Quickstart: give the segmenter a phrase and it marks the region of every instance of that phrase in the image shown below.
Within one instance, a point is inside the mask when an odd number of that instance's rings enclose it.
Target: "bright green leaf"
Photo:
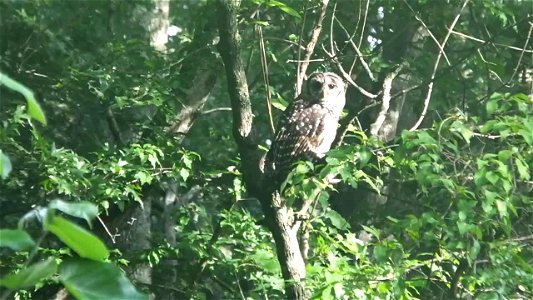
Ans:
[[[37,120],[43,124],[43,125],[47,125],[47,121],[43,111],[40,105],[33,96],[33,93],[30,98],[26,98],[27,100],[28,110],[28,114],[33,118]]]
[[[54,258],[49,258],[48,260],[34,264],[28,267],[23,269],[15,274],[8,275],[1,279],[0,280],[0,286],[4,286],[12,290],[32,287],[40,281],[49,277],[56,273],[57,265]]]
[[[73,203],[57,199],[52,201],[49,205],[49,208],[59,210],[66,214],[86,220],[89,226],[91,226],[91,222],[98,214],[98,210],[97,206],[92,203],[85,201],[77,202]]]
[[[299,19],[301,18],[300,14],[297,11],[290,7],[286,4],[276,0],[271,0],[267,2],[269,6],[273,7],[277,7],[284,12]]]
[[[109,256],[109,252],[103,242],[97,237],[85,229],[59,216],[49,215],[45,220],[45,228],[53,233],[63,242],[69,247],[75,251],[78,255],[82,257],[100,261],[105,259]]]
[[[489,182],[493,184],[493,185],[497,183],[499,179],[499,176],[495,173],[491,171],[487,171],[489,172],[486,172],[485,177]]]
[[[148,296],[138,292],[130,281],[126,277],[120,268],[112,264],[103,262],[93,261],[85,259],[71,259],[62,263],[59,270],[60,280],[70,293],[78,299],[127,299],[131,300],[138,299],[148,299]]]
[[[28,233],[25,231],[17,229],[0,229],[0,247],[7,247],[12,249],[16,251],[26,250],[33,247],[35,243]]]
[[[0,150],[0,176],[2,179],[6,179],[9,175],[10,171],[11,173],[12,167],[11,162],[8,156],[2,152],[1,148]]]
[[[469,258],[473,261],[476,259],[480,251],[480,244],[478,240],[474,240],[472,245],[468,254],[469,254]]]
[[[500,161],[505,161],[509,159],[512,155],[512,151],[510,150],[503,150],[498,152],[498,157]]]
[[[525,180],[529,180],[531,175],[530,174],[529,170],[529,166],[519,158],[515,158],[515,164],[517,168],[517,170],[519,174],[520,179]]]
[[[492,115],[498,108],[498,100],[490,100],[488,103],[487,101],[486,110],[489,115]]]
[[[503,200],[498,200],[500,199],[496,200],[496,206],[498,210],[499,214],[502,219],[508,216],[507,207],[507,202]]]
[[[27,87],[6,75],[0,72],[0,85],[4,85],[11,89],[16,91],[22,94],[25,98],[27,102],[28,110],[28,114],[33,118],[45,125],[47,124],[47,122],[43,111],[39,104],[36,100],[32,91]]]

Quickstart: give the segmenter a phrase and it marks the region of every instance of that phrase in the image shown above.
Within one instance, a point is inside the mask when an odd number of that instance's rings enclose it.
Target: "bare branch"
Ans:
[[[382,88],[383,94],[381,104],[381,108],[376,120],[370,127],[370,134],[373,136],[377,136],[379,131],[381,128],[386,118],[390,105],[391,96],[390,93],[392,86],[392,82],[394,78],[398,75],[402,68],[400,65],[397,69],[387,75],[383,83],[383,90]]]
[[[451,32],[455,35],[457,35],[465,38],[471,40],[481,43],[487,44],[489,42],[466,34],[452,30]],[[517,47],[498,43],[492,43],[493,45],[510,49],[527,53],[533,53],[533,50],[527,50],[526,47],[522,48]]]
[[[367,0],[364,14],[362,27],[361,28],[360,38],[358,46],[358,48],[360,48],[362,44],[364,35],[364,32],[366,24],[368,12],[369,10],[369,6],[370,0]]]
[[[513,79],[517,73],[521,63],[526,47],[529,45],[529,41],[532,33],[533,27],[533,23],[530,23],[530,27],[527,38],[523,47],[523,50],[521,51],[519,59],[515,68],[512,75],[508,81],[509,84]]]
[[[410,132],[416,130],[420,125],[426,116],[430,101],[435,77],[443,52],[439,51],[433,69],[430,82],[428,85],[428,90],[427,95],[424,101],[424,105],[423,110],[419,118],[415,124],[410,128]],[[444,48],[456,24],[459,19],[462,12],[470,0],[465,0],[460,10],[454,19],[442,43],[442,47]]]
[[[272,103],[270,91],[270,87],[268,73],[268,65],[266,55],[266,51],[265,47],[263,34],[261,25],[256,26],[259,37],[260,52],[263,80],[265,89],[266,97],[267,110],[272,131],[272,133],[275,133],[275,128],[273,119],[272,108]]]
[[[374,77],[372,72],[363,57],[364,57],[359,48],[353,41],[350,36],[348,31],[347,30],[337,18],[335,18],[335,19],[348,38],[350,43],[352,47],[356,53],[363,67],[372,81],[376,81],[375,77]],[[350,75],[351,73],[351,69],[349,73]]]
[[[228,84],[228,90],[230,97],[233,115],[233,133],[240,147],[244,141],[250,134],[252,127],[253,118],[246,77],[243,64],[239,55],[240,51],[240,37],[237,27],[237,10],[241,1],[224,1],[222,0],[218,2],[222,13],[219,16],[219,28],[220,40],[218,48],[225,65],[226,73]]]
[[[375,95],[367,91],[354,82],[351,77],[344,69],[338,59],[334,54],[329,52],[325,49],[323,47],[323,50],[335,63],[341,74],[344,79],[353,86],[362,94],[367,97],[371,99],[375,99],[379,95]]]
[[[322,25],[325,15],[329,1],[330,0],[322,0],[322,4],[319,16],[312,32],[312,35],[310,40],[306,47],[305,55],[302,63],[298,70],[296,88],[296,95],[300,95],[303,82],[307,69],[309,65],[309,61],[313,53],[322,29]]]
[[[445,58],[447,62],[447,63],[450,67],[451,64],[445,52],[443,47],[432,33],[424,22],[419,16],[413,9],[409,3],[405,0],[403,0],[404,2],[408,7],[414,15],[416,20],[418,20],[426,30],[430,36],[437,45],[439,49],[439,50]]]
[[[206,115],[211,113],[223,111],[232,111],[232,108],[230,107],[218,107],[220,108],[215,108],[203,111],[202,110],[202,115]]]
[[[111,233],[106,225],[100,217],[101,216],[97,216],[97,218],[100,223],[104,229],[106,233],[110,238],[113,244],[115,244],[116,243],[115,236],[112,234]]]

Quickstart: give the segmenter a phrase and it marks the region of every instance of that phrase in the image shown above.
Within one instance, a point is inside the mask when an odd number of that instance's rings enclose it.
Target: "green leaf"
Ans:
[[[25,250],[34,247],[35,243],[29,234],[25,231],[17,229],[0,229],[0,247],[7,247],[17,251]]]
[[[71,259],[62,263],[59,270],[59,279],[71,294],[79,299],[148,299],[148,296],[138,292],[132,284],[126,277],[120,268],[114,265],[109,263],[93,261],[85,259]]]
[[[5,277],[0,280],[0,286],[4,286],[12,290],[32,287],[40,281],[49,277],[56,273],[57,268],[57,264],[54,258],[49,258],[48,260],[34,264],[22,270],[15,274],[5,276]]]
[[[377,262],[381,263],[387,261],[388,259],[388,252],[389,248],[385,246],[379,244],[377,245],[376,245],[373,251],[374,258],[375,258]]]
[[[190,173],[189,169],[183,168],[179,170],[180,177],[184,180],[182,181],[187,181],[188,177],[189,179]]]
[[[474,261],[477,257],[479,255],[480,249],[480,244],[478,240],[474,240],[472,245],[468,254],[471,261]]]
[[[69,247],[75,251],[78,255],[82,257],[100,261],[105,259],[109,256],[109,252],[103,242],[97,237],[88,231],[81,227],[61,217],[50,215],[45,220],[45,228],[53,233],[63,242]]]
[[[486,106],[486,110],[489,115],[492,115],[498,108],[499,107],[498,102],[500,100],[503,98],[503,95],[499,93],[494,93],[490,98]]]
[[[275,0],[271,0],[267,2],[270,7],[277,7],[284,12],[299,19],[301,18],[300,14],[295,10],[284,3]]]
[[[6,179],[11,171],[12,169],[11,161],[10,160],[8,156],[2,152],[1,148],[0,151],[0,176],[2,179]]]
[[[332,225],[336,228],[340,230],[349,229],[349,225],[347,221],[337,212],[333,210],[328,210],[330,211],[327,211],[325,216],[330,220]]]
[[[251,256],[251,258],[260,268],[261,269],[265,271],[273,274],[277,274],[280,272],[280,268],[279,263],[276,258],[272,252],[260,249],[256,250]]]
[[[496,206],[498,210],[499,214],[502,219],[508,216],[507,207],[507,202],[503,200],[498,200],[500,199],[496,200]]]
[[[489,182],[493,184],[493,185],[497,183],[499,179],[499,176],[495,173],[491,171],[487,171],[489,172],[486,172],[485,177]]]
[[[45,125],[47,124],[46,118],[42,109],[39,104],[36,100],[32,91],[28,88],[22,84],[12,79],[8,76],[0,72],[0,85],[4,85],[11,89],[16,91],[22,94],[25,98],[27,102],[28,114],[33,118]]]
[[[529,166],[519,158],[515,158],[515,164],[517,168],[517,170],[519,174],[520,179],[525,180],[529,180],[531,175],[530,174],[529,170]]]
[[[509,159],[512,155],[512,151],[510,150],[503,150],[498,152],[498,157],[500,161],[505,161]]]
[[[28,114],[33,118],[40,122],[44,125],[47,125],[47,121],[43,111],[40,105],[33,96],[33,93],[30,98],[26,98],[28,107]]]
[[[366,149],[362,149],[359,153],[360,164],[362,168],[363,167],[366,166],[369,161],[372,157],[372,154],[368,149],[364,148]]]
[[[86,220],[89,226],[91,226],[91,222],[98,214],[98,210],[97,206],[92,203],[84,201],[73,203],[57,199],[57,200],[50,201],[49,208],[59,210],[66,214]]]

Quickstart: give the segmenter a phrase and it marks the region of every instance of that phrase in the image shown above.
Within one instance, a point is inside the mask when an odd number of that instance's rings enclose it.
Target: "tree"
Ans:
[[[36,102],[25,102],[7,85],[0,87],[0,175],[1,229],[15,230],[20,219],[24,231],[1,231],[0,241],[20,241],[1,250],[0,282],[3,298],[36,299],[69,294],[83,298],[72,285],[64,284],[65,267],[73,275],[109,270],[110,277],[133,282],[139,292],[166,299],[199,298],[406,298],[410,299],[505,298],[527,299],[533,297],[531,236],[533,145],[531,45],[533,7],[528,1],[452,1],[448,2],[364,0],[248,1],[146,1],[132,3],[121,1],[0,1],[0,70],[35,93]],[[322,162],[300,162],[280,188],[264,181],[258,162],[267,150],[277,116],[299,92],[306,76],[316,71],[334,71],[347,81],[347,106],[338,131],[336,145]],[[64,226],[89,233],[80,243],[99,241],[110,255],[92,262],[77,258],[87,254],[60,236],[54,228]],[[54,213],[43,222],[31,212],[36,208]],[[39,103],[48,126],[40,125],[34,103]],[[10,285],[14,278],[35,278],[23,285]],[[51,232],[41,239],[42,228]]]

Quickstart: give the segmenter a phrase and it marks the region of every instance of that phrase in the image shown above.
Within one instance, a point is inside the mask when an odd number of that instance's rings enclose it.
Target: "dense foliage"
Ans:
[[[79,299],[123,298],[204,299],[284,299],[284,284],[270,232],[266,229],[258,200],[248,196],[232,131],[232,115],[219,51],[216,0],[171,1],[168,19],[174,31],[163,52],[150,45],[157,1],[31,1],[1,0],[0,5],[0,283],[0,299],[43,299],[68,293]],[[343,140],[321,163],[301,162],[289,176],[283,194],[288,203],[314,199],[302,227],[309,234],[306,283],[311,299],[533,299],[533,56],[532,27],[533,5],[528,1],[447,1],[331,0],[325,12],[322,28],[307,74],[325,70],[339,72],[340,65],[362,89],[379,96],[372,100],[351,84],[343,126],[347,130]],[[274,120],[294,96],[295,76],[321,12],[322,0],[254,0],[241,3],[238,21],[251,101],[258,130],[259,151],[267,150],[272,132],[266,94],[271,98]],[[394,72],[390,106],[383,127],[375,133],[373,127],[380,115],[384,82]],[[421,126],[412,127],[423,114]]]

